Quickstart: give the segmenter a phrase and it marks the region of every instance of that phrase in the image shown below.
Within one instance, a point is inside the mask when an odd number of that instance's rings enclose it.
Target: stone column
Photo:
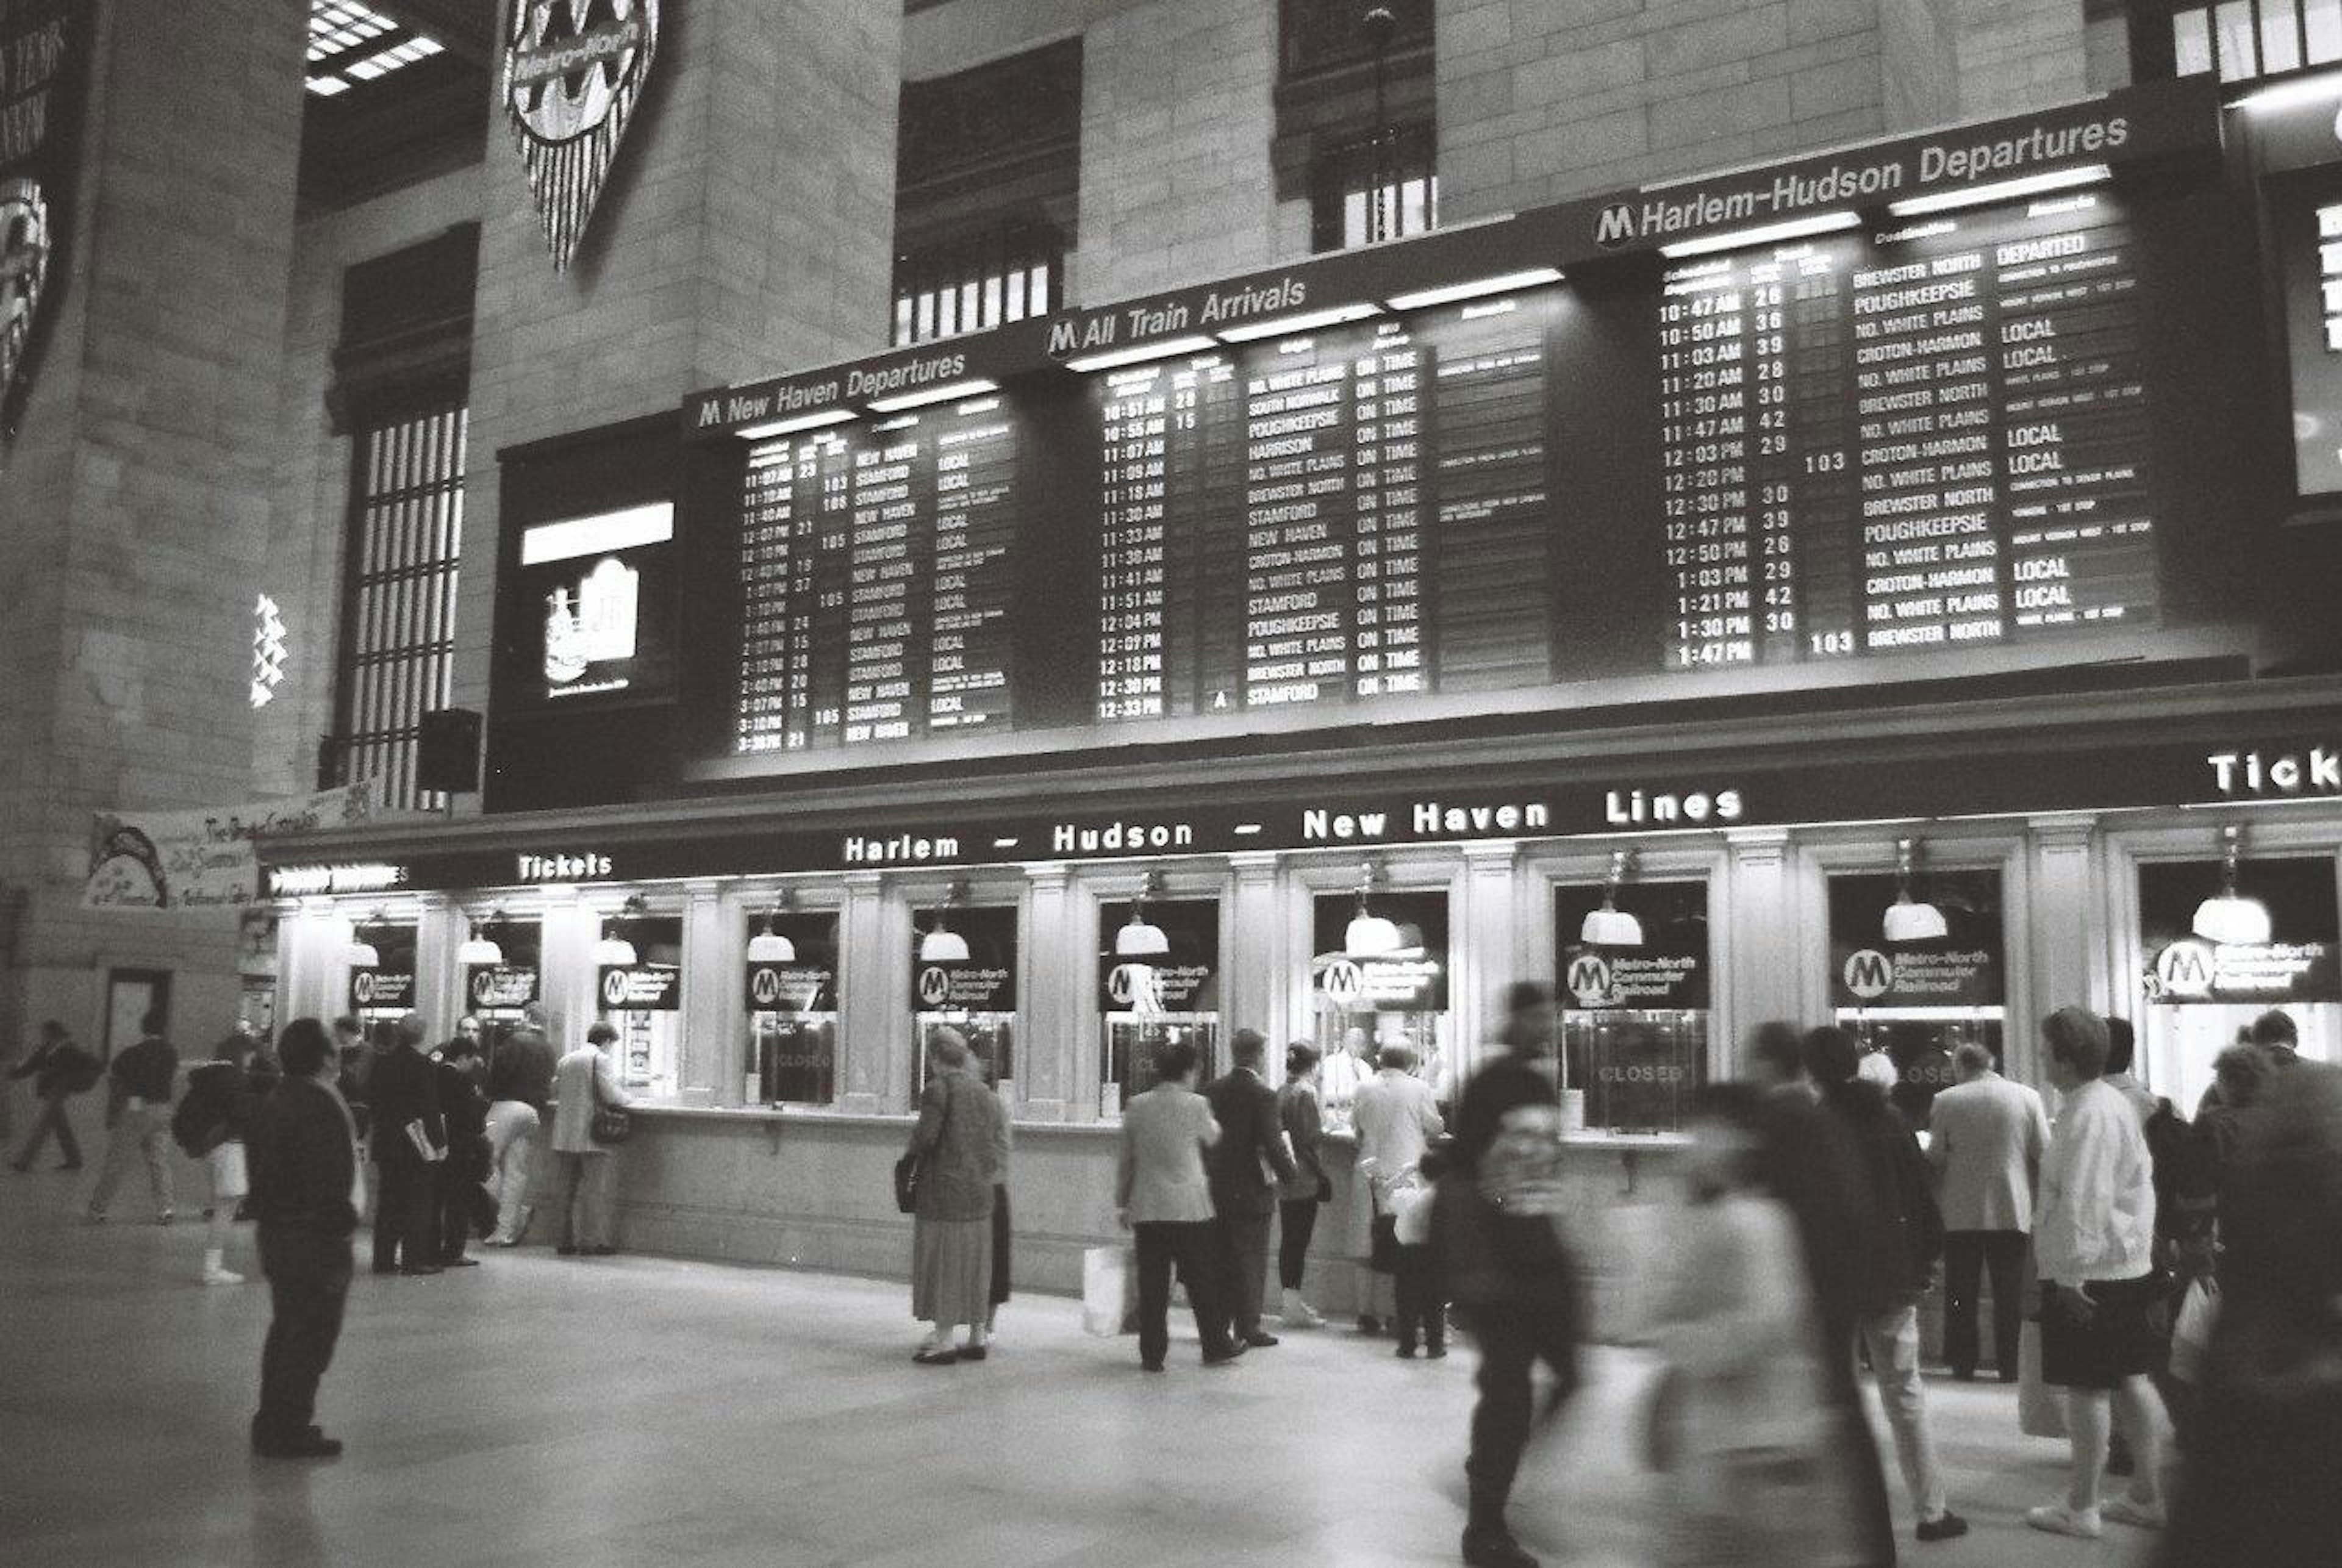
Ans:
[[[1789,857],[1790,836],[1785,829],[1744,829],[1727,834],[1729,862],[1726,917],[1729,922],[1731,973],[1722,978],[1721,994],[1729,1000],[1729,1012],[1718,1021],[1728,1043],[1726,1054],[1732,1072],[1737,1072],[1737,1040],[1757,1023],[1773,1019],[1803,1020],[1806,1014],[1805,978],[1809,963],[1803,938],[1806,924]]]
[[[889,919],[898,905],[886,898],[881,873],[859,870],[844,874],[845,896],[839,918],[840,1018],[837,1046],[842,1057],[838,1109],[869,1115],[905,1100],[907,1092],[894,1092],[890,1068],[903,1035],[903,975],[907,958],[901,922]]]
[[[1226,915],[1223,944],[1229,958],[1223,989],[1224,1021],[1228,1029],[1255,1026],[1269,1036],[1273,1047],[1306,1031],[1292,1012],[1291,980],[1283,960],[1289,945],[1284,925],[1285,901],[1278,895],[1278,855],[1264,852],[1248,852],[1229,856],[1236,893]]]
[[[1530,976],[1521,963],[1517,884],[1518,844],[1511,840],[1465,844],[1460,906],[1450,944],[1449,961],[1452,1067],[1458,1084],[1477,1065],[1483,1045],[1492,1032],[1496,989],[1513,980]]]
[[[1066,1121],[1083,1043],[1082,1024],[1092,971],[1088,964],[1067,961],[1092,949],[1071,940],[1076,922],[1069,867],[1061,862],[1026,866],[1028,883],[1026,916],[1019,944],[1023,989],[1020,1023],[1025,1035],[1016,1044],[1016,1114],[1021,1119],[1047,1122]]]
[[[465,1014],[468,1000],[464,994],[464,978],[456,960],[457,949],[465,938],[465,920],[445,894],[434,893],[424,897],[417,922],[415,1003],[439,1040],[453,1037],[455,1022]]]
[[[2027,907],[2017,913],[2027,948],[2028,994],[2010,993],[2003,1053],[2009,1075],[2026,1083],[2046,1084],[2035,1021],[2061,1005],[2078,1004],[2102,1011],[2111,1004],[2110,938],[2094,864],[2095,821],[2085,814],[2034,817],[2028,824]]]
[[[295,1017],[309,1016],[326,1024],[346,1011],[346,966],[342,955],[351,938],[351,925],[325,901],[305,904],[283,918],[279,925],[278,1014],[280,1024]]]
[[[558,1052],[565,1053],[583,1044],[586,1031],[600,1015],[597,977],[592,951],[600,935],[600,912],[584,903],[574,888],[546,891],[540,924],[540,994],[548,1013],[550,1037]]]
[[[683,920],[682,1035],[679,1090],[682,1100],[690,1104],[741,1104],[745,1005],[740,978],[745,962],[737,923],[726,920],[718,883],[709,880],[687,883]]]

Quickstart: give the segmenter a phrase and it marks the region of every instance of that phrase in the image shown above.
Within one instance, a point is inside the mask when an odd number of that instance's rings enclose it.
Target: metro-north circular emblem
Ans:
[[[930,1008],[939,1007],[949,1000],[951,989],[950,972],[939,966],[930,965],[921,970],[917,979],[917,991],[921,1001]]]

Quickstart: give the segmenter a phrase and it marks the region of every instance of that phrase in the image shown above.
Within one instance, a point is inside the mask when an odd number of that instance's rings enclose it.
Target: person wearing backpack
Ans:
[[[94,1086],[103,1068],[96,1059],[73,1043],[63,1023],[51,1019],[41,1025],[41,1044],[31,1055],[8,1072],[12,1080],[32,1079],[40,1108],[23,1149],[11,1165],[19,1174],[28,1173],[45,1139],[54,1132],[62,1158],[58,1172],[73,1172],[82,1167],[80,1148],[72,1127],[66,1101]]]
[[[143,1156],[155,1208],[155,1223],[167,1225],[174,1218],[168,1147],[178,1061],[176,1051],[162,1035],[165,1019],[158,1011],[142,1021],[142,1039],[115,1056],[109,1068],[109,1144],[87,1210],[89,1223],[104,1223],[109,1203],[135,1158]]]
[[[245,1276],[225,1268],[225,1254],[238,1209],[248,1194],[245,1142],[255,1095],[246,1067],[254,1045],[250,1034],[235,1031],[220,1043],[213,1061],[193,1067],[171,1124],[173,1137],[188,1156],[204,1164],[212,1193],[201,1280],[207,1285],[242,1284]]]

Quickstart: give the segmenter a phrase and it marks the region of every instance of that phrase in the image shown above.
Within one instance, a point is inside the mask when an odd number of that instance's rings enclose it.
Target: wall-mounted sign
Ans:
[[[949,930],[964,938],[970,954],[966,960],[926,960],[918,955],[923,934],[933,927],[933,914],[917,922],[913,936],[909,979],[909,1001],[914,1013],[1009,1013],[1016,1008],[1017,910],[1006,907],[953,908],[945,918]]]
[[[681,972],[679,966],[653,964],[602,965],[597,974],[597,995],[603,1012],[673,1012],[680,1010]]]
[[[659,20],[658,0],[512,0],[504,54],[504,98],[505,109],[557,271],[568,266],[596,206],[620,144],[636,112],[656,57]]]
[[[609,694],[658,694],[672,682],[674,660],[667,610],[673,596],[669,547],[675,536],[674,505],[662,500],[604,514],[534,524],[522,531],[516,580],[532,628],[523,627],[536,679],[529,694],[550,704]]]
[[[376,784],[370,780],[312,794],[221,810],[97,814],[83,901],[85,907],[171,909],[232,908],[250,904],[259,896],[261,875],[255,842],[265,834],[352,828],[371,820],[376,806]]]
[[[273,897],[293,897],[335,894],[376,892],[405,884],[409,879],[410,868],[403,864],[377,863],[324,864],[270,866],[265,871],[267,892]]]
[[[1605,890],[1598,884],[1556,886],[1554,895],[1560,1000],[1565,1012],[1704,1010],[1711,1006],[1706,885],[1703,883],[1628,883],[1616,890],[1613,903],[1619,912],[1635,917],[1644,939],[1637,944],[1589,944],[1579,940],[1586,914],[1601,905]]]
[[[1385,1013],[1430,1014],[1444,1011],[1447,1004],[1448,914],[1446,893],[1376,893],[1369,901],[1370,914],[1396,926],[1399,945],[1388,951],[1350,952],[1350,928],[1360,909],[1355,894],[1318,894],[1314,903],[1311,984],[1314,1004],[1321,1011],[1348,1015]]]
[[[488,1010],[515,1010],[539,1000],[539,975],[535,966],[500,964],[472,966],[467,973],[465,994],[472,1008]]]
[[[379,965],[352,967],[347,986],[348,1005],[355,1014],[374,1011],[405,1012],[414,1006],[417,983],[413,969]]]
[[[0,7],[0,431],[13,431],[35,364],[71,271],[66,253],[74,230],[73,202],[78,181],[80,129],[90,46],[89,24],[98,9],[79,0],[17,0]]]
[[[2004,935],[1997,872],[1924,872],[1913,883],[1913,898],[1932,904],[1945,916],[1946,937],[1917,942],[1889,942],[1886,936],[1885,913],[1897,899],[1897,878],[1886,873],[1835,875],[1829,879],[1832,1003],[1837,1008],[1997,1007],[2005,1004]]]
[[[828,913],[782,912],[751,916],[746,924],[750,944],[766,933],[785,940],[795,952],[787,959],[764,961],[750,959],[745,966],[745,1003],[749,1014],[829,1014],[837,1011],[836,914]]]
[[[1144,919],[1165,934],[1170,951],[1160,954],[1127,957],[1116,952],[1125,906],[1106,904],[1098,964],[1098,1008],[1103,1014],[1156,1017],[1167,1014],[1216,1014],[1219,1008],[1219,907],[1216,900],[1158,900],[1145,904]]]
[[[2292,859],[2247,859],[2239,865],[2236,892],[2260,904],[2269,912],[2270,942],[2251,944],[2213,942],[2194,932],[2194,914],[2201,902],[2222,889],[2222,869],[2217,860],[2141,865],[2139,884],[2146,993],[2151,1000],[2169,1005],[2232,1005],[2265,1007],[2286,1004],[2342,1002],[2342,911],[2338,911],[2331,858],[2318,856]]]

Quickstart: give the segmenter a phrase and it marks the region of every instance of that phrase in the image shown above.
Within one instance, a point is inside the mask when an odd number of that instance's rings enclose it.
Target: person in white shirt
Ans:
[[[1380,1051],[1376,1076],[1357,1088],[1353,1109],[1359,1171],[1368,1180],[1372,1201],[1367,1295],[1358,1325],[1363,1333],[1379,1333],[1383,1322],[1395,1314],[1395,1293],[1383,1283],[1396,1273],[1399,1260],[1390,1194],[1418,1165],[1429,1143],[1446,1131],[1431,1086],[1411,1074],[1415,1054],[1405,1045],[1390,1044]],[[1385,1299],[1392,1300],[1394,1313],[1379,1311]]]
[[[1346,1031],[1339,1047],[1325,1055],[1321,1067],[1318,1093],[1328,1127],[1341,1131],[1351,1126],[1357,1090],[1373,1078],[1375,1051],[1365,1028],[1354,1026]]]
[[[2102,1081],[2109,1038],[2101,1017],[2071,1005],[2050,1015],[2042,1025],[2049,1078],[2063,1098],[2044,1164],[2034,1234],[2040,1288],[2044,1380],[2062,1389],[2072,1456],[2066,1499],[2028,1510],[2027,1523],[2037,1529],[2091,1539],[2101,1535],[2103,1520],[2159,1529],[2165,1521],[2159,1488],[2159,1443],[2149,1377],[2157,1348],[2147,1313],[2159,1293],[2153,1264],[2156,1206],[2150,1154],[2137,1114],[2121,1093]],[[2136,1460],[2130,1491],[2101,1507],[2099,1493],[2108,1448],[2110,1415],[2119,1425]]]
[[[1978,1285],[1988,1268],[1993,1302],[1995,1364],[2000,1382],[2015,1382],[2021,1321],[2021,1281],[2039,1170],[2050,1132],[2038,1092],[1999,1075],[1987,1046],[1970,1041],[1960,1045],[1953,1062],[1958,1083],[1937,1094],[1930,1108],[1928,1157],[1940,1181],[1939,1201],[1946,1229],[1945,1355],[1957,1380],[1974,1378],[1979,1357]]]

